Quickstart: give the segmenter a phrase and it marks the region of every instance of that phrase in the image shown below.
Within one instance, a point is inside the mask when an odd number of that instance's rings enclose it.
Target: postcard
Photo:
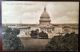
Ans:
[[[78,13],[79,9],[79,2],[52,2],[48,1],[50,2],[34,1],[2,1],[1,5],[2,11],[2,29],[3,29],[2,33],[3,37],[2,44],[3,44],[2,49],[8,51],[78,51],[78,28],[79,30],[78,26],[79,12]]]

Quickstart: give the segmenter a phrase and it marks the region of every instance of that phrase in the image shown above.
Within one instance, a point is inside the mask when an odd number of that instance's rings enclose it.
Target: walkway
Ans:
[[[25,50],[29,50],[27,51],[32,50],[37,50],[35,51],[39,50],[37,51],[44,49],[45,45],[47,45],[50,39],[36,39],[24,37],[22,39],[20,36],[21,41],[25,48]]]

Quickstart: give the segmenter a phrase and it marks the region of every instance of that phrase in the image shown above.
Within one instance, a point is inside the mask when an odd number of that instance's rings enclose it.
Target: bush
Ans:
[[[58,50],[61,51],[78,51],[78,34],[70,33],[72,34],[65,34],[65,36],[61,36],[61,35],[53,37],[49,43],[48,42],[48,46],[47,44],[45,50],[58,51]]]
[[[48,34],[43,32],[43,31],[39,33],[39,37],[42,39],[48,39]]]
[[[32,39],[33,38],[37,38],[38,33],[36,31],[32,30],[30,35]]]
[[[7,27],[6,26],[3,30],[3,32],[9,33],[12,32],[12,29]]]
[[[20,30],[15,28],[11,31],[14,31],[12,32],[14,35],[18,35],[20,32]]]
[[[13,28],[15,29],[7,28],[5,28],[5,32],[6,32],[3,37],[3,49],[6,50],[22,50],[23,49],[23,45],[22,45],[21,41],[17,36],[20,32],[20,30],[18,29]]]

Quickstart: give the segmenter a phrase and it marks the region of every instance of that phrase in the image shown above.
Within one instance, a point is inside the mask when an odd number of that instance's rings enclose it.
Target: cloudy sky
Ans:
[[[8,23],[17,23],[32,24],[38,24],[39,22],[40,17],[44,9],[44,6],[46,6],[46,8],[51,20],[51,23],[56,24],[54,23],[59,23],[57,24],[62,23],[78,23],[79,13],[79,2],[38,2],[24,1],[2,1],[2,22],[3,24]]]

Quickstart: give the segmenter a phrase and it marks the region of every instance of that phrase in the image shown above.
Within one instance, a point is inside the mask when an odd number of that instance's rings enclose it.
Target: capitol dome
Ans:
[[[41,14],[39,22],[41,23],[39,24],[49,25],[51,21],[50,18],[49,14],[46,12],[46,7],[44,7],[44,12]]]
[[[46,11],[46,8],[44,8],[44,12],[41,14],[41,18],[45,18],[43,17],[49,18],[50,17]]]

